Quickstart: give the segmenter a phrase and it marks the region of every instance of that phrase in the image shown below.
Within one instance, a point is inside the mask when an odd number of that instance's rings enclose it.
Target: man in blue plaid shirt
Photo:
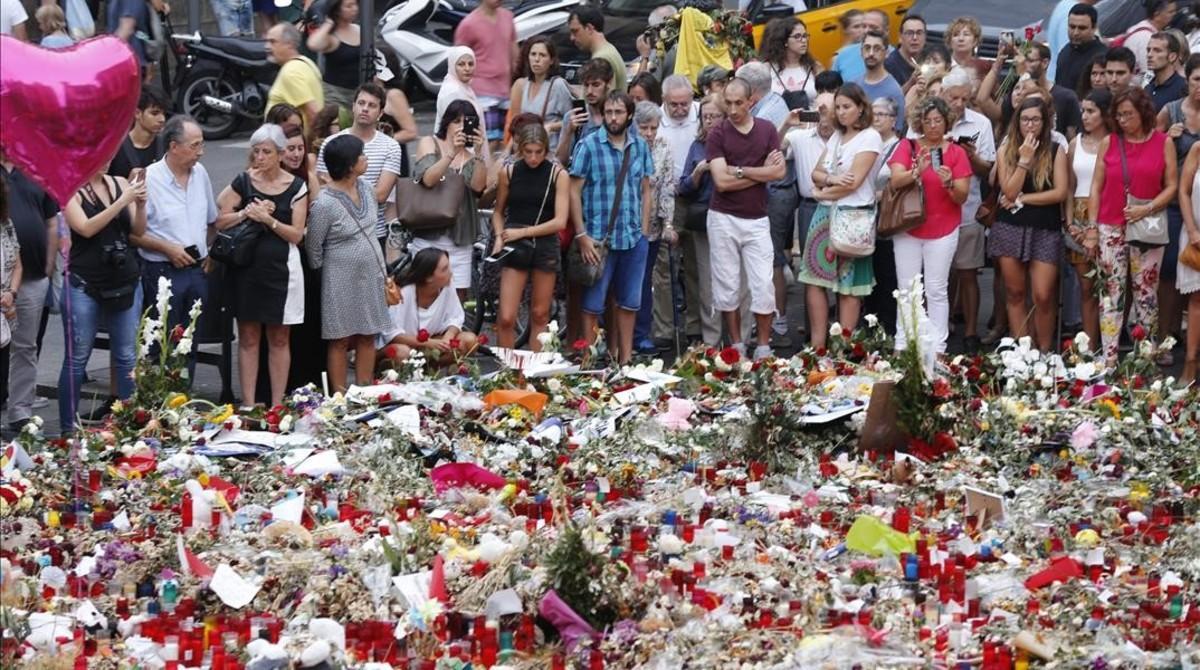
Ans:
[[[604,132],[594,132],[583,138],[574,150],[571,163],[571,215],[583,260],[594,265],[601,263],[595,248],[604,241],[608,250],[600,280],[585,291],[582,303],[584,336],[589,342],[594,341],[600,316],[604,311],[611,287],[616,309],[615,323],[607,324],[614,331],[617,361],[624,365],[631,359],[635,318],[641,304],[642,282],[648,250],[647,238],[652,208],[650,178],[653,173],[651,149],[638,134],[627,132],[633,120],[634,102],[625,92],[610,92],[604,102]],[[629,162],[619,195],[618,180],[624,159]]]

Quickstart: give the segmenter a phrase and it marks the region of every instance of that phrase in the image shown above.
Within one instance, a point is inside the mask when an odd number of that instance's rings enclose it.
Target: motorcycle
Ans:
[[[436,96],[447,73],[446,51],[452,44],[454,29],[472,9],[461,0],[404,0],[386,11],[379,21],[381,38],[394,52],[399,62],[398,76],[408,92],[423,90],[432,97]],[[572,7],[582,4],[582,0],[522,0],[513,9],[516,35],[519,42],[536,35],[554,32],[566,26]]]
[[[225,37],[196,34],[171,34],[172,46],[180,60],[175,85],[177,110],[196,119],[208,141],[229,137],[245,119],[261,122],[265,115],[268,94],[280,67],[268,61],[264,40],[236,37]]]

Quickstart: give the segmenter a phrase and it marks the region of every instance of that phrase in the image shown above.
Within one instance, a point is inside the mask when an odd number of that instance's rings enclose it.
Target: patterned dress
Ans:
[[[392,328],[384,291],[384,261],[380,246],[374,236],[377,206],[371,186],[361,178],[357,182],[359,202],[358,206],[345,194],[334,188],[324,188],[310,210],[306,239],[306,249],[313,268],[323,268],[321,286],[322,307],[321,318],[322,338],[332,340],[357,335],[376,335]]]

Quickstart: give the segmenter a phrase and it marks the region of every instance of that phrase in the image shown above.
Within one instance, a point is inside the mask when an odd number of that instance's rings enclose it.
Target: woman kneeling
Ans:
[[[476,347],[476,336],[472,333],[463,331],[464,313],[456,291],[451,288],[452,276],[449,254],[441,249],[429,247],[418,252],[400,279],[401,291],[401,302],[389,308],[393,329],[378,338],[377,345],[380,349],[380,360],[387,359],[394,363],[405,360],[416,350],[421,350],[430,361],[448,363],[469,353]]]

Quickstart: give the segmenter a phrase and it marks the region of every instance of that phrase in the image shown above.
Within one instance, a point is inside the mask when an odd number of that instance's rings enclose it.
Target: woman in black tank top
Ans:
[[[492,255],[503,253],[506,246],[512,249],[503,259],[497,326],[497,345],[510,348],[514,347],[517,312],[524,295],[527,280],[532,273],[533,283],[530,307],[530,346],[535,351],[541,350],[537,337],[547,326],[560,262],[560,251],[557,232],[566,226],[568,215],[568,178],[565,171],[548,159],[549,138],[541,123],[523,127],[515,141],[519,158],[510,169],[500,173],[492,223],[494,236]]]
[[[130,242],[130,235],[144,235],[146,228],[146,188],[143,180],[131,184],[121,177],[106,176],[107,164],[67,203],[64,215],[71,232],[71,248],[63,301],[63,321],[69,356],[64,358],[59,380],[59,408],[63,434],[73,431],[84,370],[92,351],[99,323],[106,323],[115,364],[117,394],[122,400],[131,397],[134,387],[131,374],[136,360],[136,337],[141,309],[140,264]]]
[[[326,20],[308,37],[307,46],[312,51],[324,55],[323,91],[326,103],[336,103],[341,109],[341,127],[350,127],[354,91],[358,84],[358,79],[361,43],[361,32],[357,22],[360,9],[357,0],[333,0]]]

